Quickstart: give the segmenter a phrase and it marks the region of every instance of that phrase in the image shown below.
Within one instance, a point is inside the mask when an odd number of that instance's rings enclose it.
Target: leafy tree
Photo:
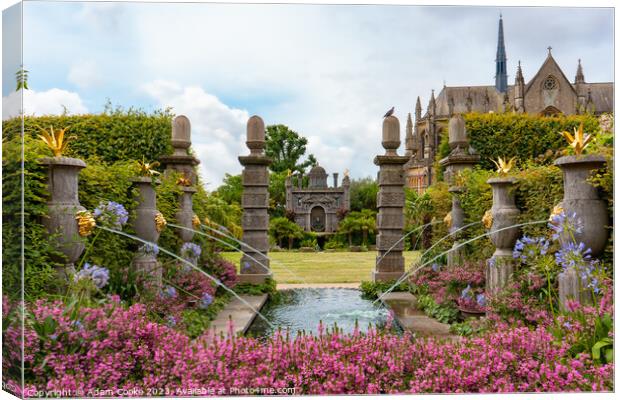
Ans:
[[[360,211],[364,209],[377,210],[376,199],[378,191],[378,185],[376,181],[370,177],[366,178],[358,179],[354,179],[351,181],[350,192],[350,203],[352,211]]]
[[[269,212],[271,217],[280,217],[285,215],[286,209],[286,191],[285,182],[288,174],[287,170],[282,172],[276,172],[270,173],[269,180],[269,203],[270,201]]]
[[[293,244],[294,239],[301,239],[303,236],[303,229],[296,224],[285,217],[277,217],[270,220],[269,234],[276,239],[280,247],[283,247],[283,243],[284,239],[288,239],[288,248],[291,249]]]
[[[433,204],[429,192],[425,192],[422,194],[418,194],[416,190],[406,189],[406,195],[405,214],[407,229],[409,230],[414,228],[431,222],[433,212],[434,212]],[[421,234],[422,234],[424,247],[426,248],[430,247],[431,234],[432,230],[430,227],[426,227]],[[416,241],[417,234],[411,236],[412,246],[416,245]]]
[[[240,204],[241,202],[241,197],[243,192],[242,179],[241,175],[233,175],[226,173],[222,185],[217,188],[215,192],[216,196],[223,200],[225,202],[229,204],[235,203]]]
[[[298,172],[302,172],[310,166],[317,165],[317,160],[311,153],[304,162],[300,161],[306,152],[307,139],[289,128],[285,125],[280,124],[278,125],[271,125],[266,128],[266,147],[265,151],[267,156],[272,158],[273,162],[270,166],[271,171],[276,172],[283,172],[287,171]]]
[[[351,212],[339,223],[339,232],[348,236],[349,246],[353,246],[353,233],[362,232],[362,244],[367,246],[369,233],[374,233],[376,229],[376,214],[375,210],[365,209],[364,210]]]

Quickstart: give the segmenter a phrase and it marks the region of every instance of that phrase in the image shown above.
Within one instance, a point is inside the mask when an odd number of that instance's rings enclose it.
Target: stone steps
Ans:
[[[209,331],[215,331],[216,336],[222,334],[227,335],[229,330],[229,321],[232,321],[234,335],[245,334],[245,333],[257,315],[257,313],[237,298],[233,298],[218,314],[216,318],[210,323]],[[260,311],[268,299],[267,293],[259,296],[243,295],[239,295],[242,299],[251,305],[254,310]]]
[[[450,333],[450,324],[442,323],[433,318],[429,317],[422,311],[417,308],[417,303],[415,298],[410,292],[392,292],[383,296],[381,300],[385,306],[392,310],[395,319],[403,329],[410,331],[419,336],[435,337],[454,341],[460,340],[460,336]]]

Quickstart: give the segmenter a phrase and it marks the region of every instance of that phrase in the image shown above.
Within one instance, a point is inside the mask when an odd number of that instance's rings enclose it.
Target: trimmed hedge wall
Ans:
[[[529,161],[536,160],[540,163],[547,164],[551,163],[557,154],[555,153],[566,148],[566,143],[560,132],[565,130],[571,132],[583,122],[585,132],[599,132],[599,123],[597,117],[590,115],[579,115],[544,117],[535,115],[512,113],[495,113],[489,114],[469,113],[464,115],[467,131],[471,146],[478,151],[481,157],[480,166],[485,169],[494,169],[494,165],[490,160],[499,157],[511,157],[516,156],[519,164]],[[441,146],[438,153],[440,159],[448,155],[449,151],[449,146]]]

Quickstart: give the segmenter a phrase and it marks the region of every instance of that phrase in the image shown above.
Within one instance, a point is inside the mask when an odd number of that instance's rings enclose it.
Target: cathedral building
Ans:
[[[569,80],[553,57],[551,47],[547,48],[547,57],[533,77],[526,83],[520,61],[517,68],[514,85],[508,85],[506,63],[507,59],[504,40],[503,21],[500,14],[496,60],[495,85],[481,86],[445,86],[436,97],[433,90],[426,111],[423,115],[420,97],[417,98],[413,122],[409,113],[406,128],[406,155],[412,157],[404,167],[408,187],[417,189],[421,193],[434,181],[433,165],[441,136],[447,132],[448,121],[452,114],[474,112],[484,113],[501,112],[516,112],[550,116],[588,113],[597,114],[613,112],[613,82],[592,83],[586,81],[580,59],[577,63],[576,73],[573,82]]]

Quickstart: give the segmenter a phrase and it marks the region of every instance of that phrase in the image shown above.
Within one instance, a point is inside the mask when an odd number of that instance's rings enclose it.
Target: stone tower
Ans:
[[[498,39],[496,59],[496,63],[495,86],[496,90],[501,93],[505,93],[508,87],[507,82],[507,68],[506,64],[507,60],[504,40],[503,21],[500,13]]]
[[[525,86],[524,78],[522,73],[521,64],[519,60],[516,76],[515,78],[514,101],[515,110],[521,113],[525,112],[524,102]]]

